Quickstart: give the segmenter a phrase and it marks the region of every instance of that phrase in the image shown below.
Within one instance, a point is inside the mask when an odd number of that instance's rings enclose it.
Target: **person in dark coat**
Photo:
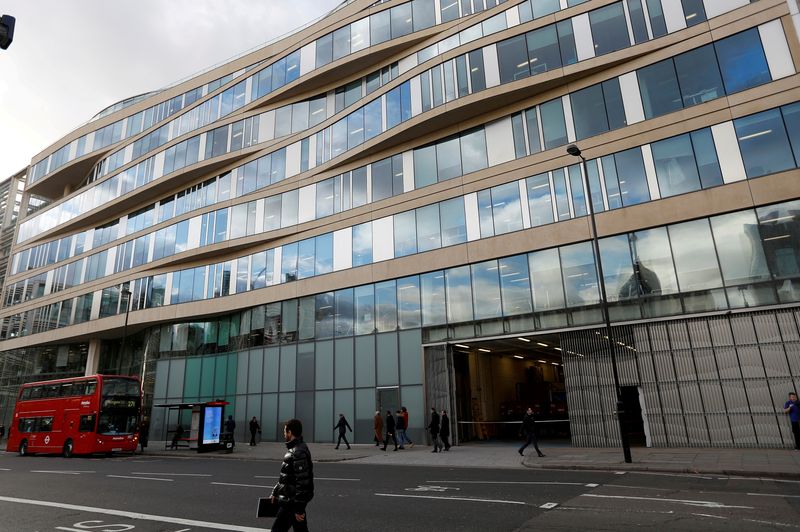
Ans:
[[[386,415],[385,427],[386,429],[386,435],[383,444],[382,450],[386,451],[389,439],[391,438],[394,443],[394,450],[396,451],[398,448],[398,444],[396,439],[395,432],[396,425],[395,420],[390,410],[387,410]]]
[[[249,428],[251,435],[251,439],[249,445],[254,447],[256,444],[256,434],[261,432],[259,423],[258,423],[257,419],[254,415],[249,423]]]
[[[445,451],[449,451],[451,446],[449,442],[450,430],[450,425],[448,416],[446,410],[442,410],[441,415],[441,421],[440,430],[439,434]]]
[[[225,422],[225,429],[226,433],[230,434],[230,440],[235,447],[235,442],[234,433],[236,426],[236,424],[232,416],[233,415],[229,415],[227,420]]]
[[[283,458],[278,482],[274,487],[271,495],[272,503],[280,505],[271,530],[275,532],[286,532],[291,528],[296,532],[308,532],[306,506],[314,497],[313,464],[310,452],[302,437],[302,423],[296,419],[291,419],[285,423],[284,434],[287,450]]]
[[[183,437],[185,431],[181,424],[178,424],[175,430],[171,443],[171,449],[177,449],[178,445],[178,441]]]
[[[523,450],[532,443],[539,457],[543,457],[545,456],[540,450],[537,443],[535,423],[534,415],[531,407],[529,407],[522,421],[521,433],[526,437],[526,443],[518,449],[518,453],[524,457]]]
[[[402,415],[404,419],[405,423],[405,432],[404,437],[406,441],[412,449],[414,446],[414,442],[410,440],[408,433],[410,427],[409,420],[409,413],[406,407],[404,405],[401,409]]]
[[[380,413],[380,411],[376,411],[374,418],[374,440],[376,446],[380,446],[383,440],[383,419]]]
[[[346,431],[349,430],[352,432],[352,429],[343,414],[340,413],[338,423],[335,425],[334,430],[338,429],[339,433],[337,443],[335,449],[338,449],[341,442],[344,440],[348,450],[351,449],[350,445],[346,437]]]
[[[405,435],[406,428],[404,415],[403,417],[401,410],[397,410],[395,414],[395,421],[396,425],[395,430],[397,438],[399,445],[399,449],[405,449],[404,444],[406,443],[407,439]]]
[[[433,453],[439,452],[441,445],[439,440],[440,426],[440,418],[434,406],[431,409],[431,420],[428,426],[428,429],[430,433],[433,444]]]
[[[146,418],[141,421],[139,428],[139,441],[141,449],[142,454],[147,446],[149,437],[149,423]]]

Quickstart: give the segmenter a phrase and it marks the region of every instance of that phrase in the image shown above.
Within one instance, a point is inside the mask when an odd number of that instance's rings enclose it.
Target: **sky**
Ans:
[[[34,156],[108,106],[131,96],[161,88],[265,43],[329,12],[343,0],[0,0],[0,13],[17,17],[14,39],[8,50],[0,50],[0,181],[27,166]]]

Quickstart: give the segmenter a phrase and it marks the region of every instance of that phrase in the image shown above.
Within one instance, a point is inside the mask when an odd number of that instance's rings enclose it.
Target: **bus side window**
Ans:
[[[27,433],[32,432],[33,427],[35,419],[33,418],[19,418],[18,429],[20,433]]]
[[[54,385],[48,385],[43,396],[49,398],[54,398],[59,396],[61,385],[56,384]]]
[[[92,380],[87,382],[85,387],[84,394],[85,395],[91,395],[95,393],[97,382],[96,380]]]
[[[95,423],[95,415],[85,415],[80,417],[79,430],[81,432],[93,432]]]
[[[30,397],[32,399],[38,399],[42,397],[42,387],[40,386],[36,386],[31,388]]]
[[[35,424],[34,431],[39,432],[49,432],[52,430],[52,426],[53,418],[51,417],[43,417],[41,418],[37,418],[36,421],[39,422]]]
[[[73,383],[65,383],[61,385],[59,395],[61,397],[70,397],[72,394],[72,390],[74,387]]]
[[[85,381],[81,381],[83,382],[78,382],[74,383],[73,387],[71,392],[72,396],[80,396],[84,395],[84,390],[86,383]]]
[[[27,400],[31,398],[31,388],[24,388],[22,392],[20,400]]]

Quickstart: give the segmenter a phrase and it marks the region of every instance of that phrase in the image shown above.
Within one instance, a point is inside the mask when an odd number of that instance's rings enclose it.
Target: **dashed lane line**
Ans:
[[[319,480],[326,481],[348,481],[359,482],[362,480],[358,478],[348,478],[326,477],[319,477],[315,476],[314,479],[315,481]],[[253,478],[266,479],[277,479],[277,476],[263,476],[257,475]]]
[[[144,475],[167,476],[175,476],[198,477],[211,477],[211,474],[205,474],[183,473],[172,473],[150,472],[132,472],[131,475]]]
[[[270,532],[269,529],[264,529],[237,525],[203,521],[181,518],[148,514],[104,508],[86,506],[61,503],[49,501],[26,499],[0,496],[0,502],[5,502],[63,509],[122,517],[139,520],[143,520],[175,524],[235,532]]]
[[[31,473],[57,474],[73,475],[88,474],[92,474],[96,471],[79,471],[57,470],[32,470]]]
[[[790,498],[800,498],[800,495],[777,494],[763,493],[747,493],[748,496],[756,496],[769,497]]]
[[[212,485],[228,486],[241,487],[246,487],[266,489],[270,489],[274,486],[259,485],[247,484],[233,483],[215,482],[211,482]]]
[[[425,483],[438,483],[461,484],[499,484],[522,485],[558,485],[581,486],[588,486],[586,484],[578,482],[557,482],[535,481],[490,481],[468,480],[426,480]],[[597,485],[588,485],[590,487],[594,487]]]
[[[436,496],[418,495],[396,494],[378,493],[373,494],[382,497],[412,498],[457,501],[478,502],[519,505],[526,505],[527,503],[520,501],[514,501],[491,499],[470,498],[464,497],[454,497]]]
[[[106,477],[115,478],[143,480],[159,481],[168,482],[173,482],[175,479],[162,478],[150,477],[136,476],[116,475],[112,475],[110,474]]]

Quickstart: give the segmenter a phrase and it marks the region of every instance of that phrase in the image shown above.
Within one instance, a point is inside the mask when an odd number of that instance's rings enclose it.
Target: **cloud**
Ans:
[[[8,50],[0,53],[0,179],[7,177],[30,163],[31,158],[109,105],[131,96],[161,88],[259,45],[330,11],[341,0],[215,0],[130,0],[126,1],[86,0],[79,2],[64,2],[60,0],[12,0],[3,4],[2,13],[17,17],[14,42]]]

